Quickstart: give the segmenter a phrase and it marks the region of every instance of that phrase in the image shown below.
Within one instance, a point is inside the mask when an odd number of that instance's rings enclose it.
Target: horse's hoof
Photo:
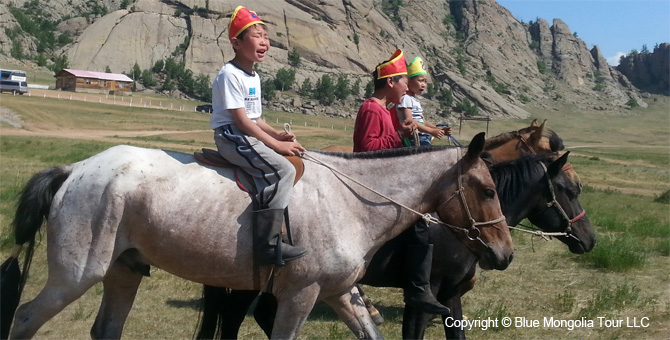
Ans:
[[[373,307],[367,309],[373,321],[376,325],[379,325],[383,323],[384,322],[384,318],[383,317],[377,309]]]

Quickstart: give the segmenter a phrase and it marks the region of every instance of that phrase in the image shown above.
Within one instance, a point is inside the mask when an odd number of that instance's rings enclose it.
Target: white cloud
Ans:
[[[622,52],[617,52],[616,55],[608,58],[606,58],[607,63],[612,66],[617,66],[619,63],[621,56],[625,56],[627,54]]]

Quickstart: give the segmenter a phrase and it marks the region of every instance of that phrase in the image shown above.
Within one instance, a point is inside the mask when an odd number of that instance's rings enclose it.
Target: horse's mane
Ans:
[[[527,189],[526,184],[539,176],[544,176],[544,171],[539,165],[539,161],[547,164],[552,162],[555,156],[552,154],[542,154],[538,155],[530,155],[517,159],[493,164],[489,168],[492,177],[496,185],[496,188],[501,204],[508,202],[513,202],[518,200],[521,193]]]
[[[540,127],[530,126],[517,131],[507,132],[501,134],[497,136],[492,137],[486,140],[484,148],[486,150],[490,150],[498,147],[504,144],[513,139],[518,138],[519,134],[522,134],[532,132]],[[553,130],[545,128],[543,131],[543,137],[547,137],[549,139],[550,147],[553,152],[556,152],[564,149],[563,141]]]
[[[356,152],[352,153],[344,152],[337,152],[318,150],[309,150],[310,152],[339,157],[346,159],[374,159],[391,158],[407,156],[449,149],[459,148],[455,146],[418,146],[414,147],[408,147],[366,152]]]

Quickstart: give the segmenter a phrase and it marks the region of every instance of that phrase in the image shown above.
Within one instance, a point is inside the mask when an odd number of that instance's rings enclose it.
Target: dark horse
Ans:
[[[555,155],[529,155],[516,160],[491,165],[490,170],[498,191],[502,210],[510,226],[517,224],[526,218],[546,232],[560,232],[569,231],[567,236],[557,237],[576,253],[589,252],[595,243],[594,232],[577,198],[579,191],[578,185],[569,179],[562,170],[567,161],[567,153],[557,159]],[[451,318],[462,319],[461,299],[463,287],[474,277],[478,258],[465,244],[459,243],[450,230],[442,228],[430,228],[430,241],[435,245],[431,277],[431,286],[437,299],[451,309]],[[247,310],[259,292],[253,291],[231,291],[224,288],[205,286],[203,297],[203,311],[198,338],[236,338],[239,327],[244,319]],[[404,288],[406,281],[402,266],[396,266],[404,257],[406,232],[388,242],[375,254],[360,283],[373,286]],[[427,323],[432,316],[406,305],[403,320],[403,339],[418,339],[423,337]],[[260,296],[255,312],[256,322],[270,335],[275,311],[273,295],[265,293]],[[466,334],[459,328],[445,328],[446,338],[464,338]]]

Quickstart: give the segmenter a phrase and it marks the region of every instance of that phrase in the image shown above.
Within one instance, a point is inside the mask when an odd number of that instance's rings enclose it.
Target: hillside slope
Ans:
[[[645,106],[636,89],[623,74],[608,65],[597,46],[589,50],[584,42],[572,34],[567,24],[555,18],[551,26],[544,18],[532,23],[520,22],[494,0],[404,0],[400,6],[397,1],[349,0],[248,0],[243,5],[255,10],[268,25],[272,47],[268,60],[259,68],[272,77],[280,68],[288,67],[288,52],[296,50],[303,61],[296,75],[298,85],[308,76],[313,85],[322,74],[347,74],[351,80],[363,77],[367,83],[369,72],[397,48],[402,48],[409,59],[419,55],[425,58],[433,77],[441,86],[452,90],[453,99],[446,108],[437,108],[437,102],[426,102],[433,112],[449,112],[466,99],[479,107],[479,112],[494,117],[527,117],[526,104],[550,108],[553,101],[566,102],[585,108],[620,110],[632,99]],[[60,33],[68,32],[75,40],[56,51],[67,56],[71,68],[101,71],[108,67],[114,72],[127,72],[136,62],[142,70],[151,68],[156,61],[175,56],[196,74],[205,74],[213,78],[223,63],[232,57],[227,37],[227,26],[230,15],[239,2],[228,0],[110,0],[94,2],[87,0],[42,0],[39,6],[45,6],[55,19],[68,18],[57,26]],[[0,20],[10,26],[16,24],[9,15],[0,6]],[[8,39],[0,34],[0,50],[9,51]],[[28,0],[0,0],[19,7]]]

